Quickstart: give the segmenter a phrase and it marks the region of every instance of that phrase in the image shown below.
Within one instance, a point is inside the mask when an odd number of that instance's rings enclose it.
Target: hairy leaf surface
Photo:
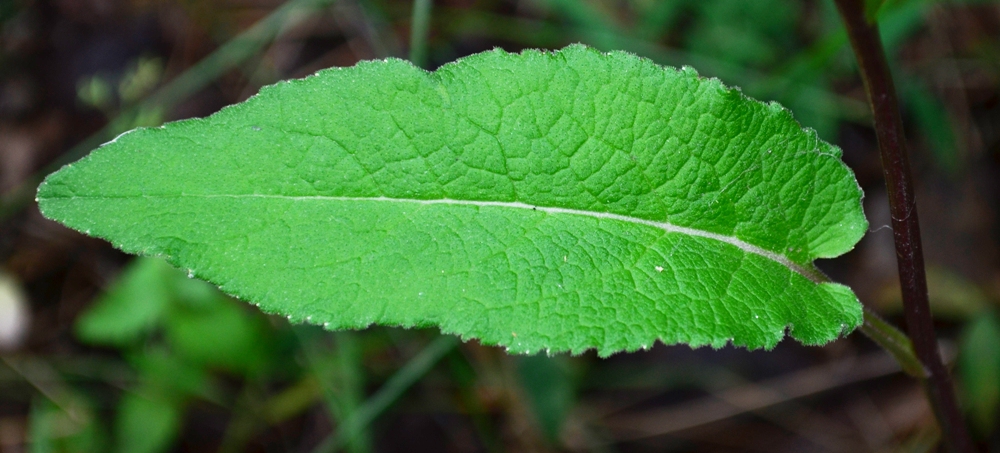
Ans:
[[[556,52],[526,51],[516,55],[497,50],[464,58],[429,73],[398,59],[365,62],[264,88],[253,98],[208,117],[132,131],[49,177],[39,190],[39,205],[47,216],[134,254],[158,255],[267,311],[336,329],[371,325],[429,326],[518,352],[598,350],[601,355],[647,347],[657,341],[721,347],[728,342],[750,348],[773,347],[787,332],[807,345],[828,342],[861,323],[861,307],[850,289],[828,281],[812,264],[815,259],[839,256],[852,248],[866,230],[858,184],[835,148],[803,128],[780,105],[760,103],[688,68],[677,70],[623,52],[602,53],[577,44]]]

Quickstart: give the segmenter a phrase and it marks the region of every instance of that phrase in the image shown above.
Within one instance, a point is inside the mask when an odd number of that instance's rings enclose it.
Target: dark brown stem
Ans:
[[[876,23],[866,17],[865,0],[836,0],[837,7],[844,21],[851,44],[857,59],[864,84],[874,116],[874,123],[888,193],[907,331],[917,356],[922,364],[925,372],[924,386],[933,410],[941,427],[946,445],[951,452],[958,453],[973,452],[973,446],[957,403],[951,377],[941,358],[929,308],[926,278],[914,192],[904,134],[893,81]]]

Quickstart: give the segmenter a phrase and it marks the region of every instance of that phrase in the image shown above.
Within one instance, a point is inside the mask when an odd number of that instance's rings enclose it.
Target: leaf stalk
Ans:
[[[899,364],[905,373],[922,381],[926,379],[928,372],[914,352],[912,343],[905,333],[883,319],[868,307],[864,307],[864,321],[860,328],[861,332],[867,336],[891,355]]]

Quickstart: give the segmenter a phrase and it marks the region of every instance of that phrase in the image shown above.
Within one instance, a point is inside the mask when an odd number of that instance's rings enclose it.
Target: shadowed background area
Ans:
[[[831,1],[743,0],[298,0],[9,0],[0,2],[0,452],[232,452],[765,451],[772,452],[933,451],[939,435],[918,384],[901,374],[892,359],[859,333],[817,349],[786,341],[770,352],[657,345],[648,351],[599,359],[593,351],[577,357],[508,356],[501,350],[439,336],[436,331],[382,328],[334,333],[265,315],[156,260],[134,258],[42,218],[32,200],[40,178],[130,128],[210,114],[256,93],[261,86],[366,59],[399,56],[431,69],[465,55],[490,49],[559,48],[578,41],[604,50],[623,49],[667,65],[689,65],[762,101],[776,100],[792,110],[798,120],[841,148],[864,190],[871,231],[851,254],[818,264],[835,280],[853,287],[862,301],[898,324],[902,323],[888,211],[868,108],[843,28]],[[932,305],[973,433],[983,449],[1000,450],[1000,262],[998,258],[1000,175],[1000,4],[987,1],[889,1],[881,13],[882,31],[907,121],[927,256]]]

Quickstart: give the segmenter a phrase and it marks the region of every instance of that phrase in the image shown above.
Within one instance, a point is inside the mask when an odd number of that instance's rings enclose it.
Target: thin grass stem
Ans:
[[[391,377],[386,382],[380,389],[345,420],[343,420],[338,429],[313,450],[313,453],[331,453],[341,449],[396,401],[411,387],[430,371],[435,364],[439,361],[457,345],[459,341],[452,335],[441,335],[419,353]]]
[[[415,65],[419,67],[426,67],[427,61],[428,36],[430,29],[431,12],[433,4],[433,0],[415,0],[413,7],[411,27],[409,60]]]

